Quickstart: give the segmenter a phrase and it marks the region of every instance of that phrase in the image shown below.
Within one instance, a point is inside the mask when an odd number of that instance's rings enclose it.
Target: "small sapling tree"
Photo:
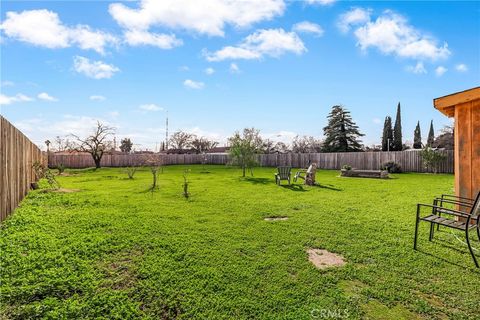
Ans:
[[[189,186],[188,175],[190,171],[189,169],[185,169],[183,175],[184,182],[182,186],[183,186],[183,195],[188,201],[190,194],[188,190]]]
[[[237,131],[233,136],[229,138],[230,147],[229,152],[232,159],[232,164],[237,165],[242,168],[242,176],[245,177],[246,171],[248,168],[253,176],[253,168],[256,164],[256,156],[262,149],[263,142],[260,136],[259,130],[252,128],[245,128],[242,133]]]

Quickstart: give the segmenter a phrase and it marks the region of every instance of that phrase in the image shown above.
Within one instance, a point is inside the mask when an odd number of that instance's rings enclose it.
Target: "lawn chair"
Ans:
[[[283,180],[288,180],[288,184],[290,185],[291,173],[291,167],[287,166],[281,166],[277,167],[278,172],[276,173],[275,174],[275,180],[277,185],[280,185],[282,179]]]
[[[433,205],[421,204],[417,204],[417,209],[415,230],[414,243],[414,249],[417,250],[417,244],[418,226],[420,221],[425,221],[430,223],[430,233],[429,240],[432,241],[434,234],[434,225],[443,226],[460,230],[465,232],[466,242],[471,255],[477,268],[479,268],[479,264],[470,243],[469,232],[471,229],[476,228],[476,232],[479,240],[480,240],[480,191],[474,200],[472,199],[453,196],[443,194],[441,198],[436,198]],[[420,215],[421,209],[422,207],[427,208],[432,211],[429,215],[422,217]],[[465,211],[456,210],[445,207],[448,204],[458,206],[465,209]]]
[[[294,177],[294,182],[297,182],[298,178],[304,179],[304,183],[308,185],[314,185],[315,183],[315,179],[317,167],[317,163],[313,163],[307,168],[309,169],[301,169],[297,171]]]

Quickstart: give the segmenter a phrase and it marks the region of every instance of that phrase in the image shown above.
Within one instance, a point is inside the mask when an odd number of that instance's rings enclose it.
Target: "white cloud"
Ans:
[[[91,95],[89,98],[90,100],[95,101],[105,101],[106,99],[107,98],[101,95]]]
[[[144,104],[139,106],[139,109],[146,111],[159,111],[163,110],[163,108],[155,104]]]
[[[378,49],[382,53],[388,55],[394,55],[403,58],[408,58],[420,60],[431,60],[433,61],[446,58],[451,54],[446,43],[442,45],[438,45],[436,40],[418,30],[409,24],[406,18],[389,10],[384,11],[376,20],[371,20],[369,14],[368,10],[356,8],[341,16],[339,24],[341,30],[348,31],[350,27],[355,26],[354,34],[357,40],[357,45],[364,51],[371,47]]]
[[[14,82],[6,80],[4,82],[3,80],[0,84],[1,87],[5,87],[14,86]]]
[[[419,61],[415,66],[407,66],[406,70],[409,72],[416,74],[426,74],[427,72],[427,71],[424,66],[423,62]]]
[[[117,111],[112,111],[107,113],[109,117],[110,116],[112,118],[116,118],[121,114]]]
[[[20,93],[15,95],[16,96],[8,96],[0,93],[0,105],[9,105],[18,102],[27,102],[34,101],[34,99],[30,97]]]
[[[210,75],[211,75],[215,73],[215,70],[213,68],[209,67],[204,70],[205,74]]]
[[[58,98],[56,98],[52,96],[51,96],[47,93],[45,92],[43,92],[37,95],[38,99],[46,101],[54,102],[58,101]]]
[[[266,55],[274,57],[278,57],[288,52],[292,52],[299,55],[307,51],[307,50],[302,41],[295,32],[287,32],[281,28],[279,29],[261,29],[248,36],[237,46],[227,46],[215,52],[211,53],[206,52],[205,54],[208,61],[220,61],[228,59],[259,59]]]
[[[311,33],[317,36],[318,37],[322,36],[324,32],[323,28],[319,25],[311,22],[305,21],[298,23],[293,26],[292,30],[298,33]]]
[[[223,36],[225,26],[230,25],[237,27],[247,27],[257,22],[271,19],[276,16],[283,14],[285,7],[283,0],[249,0],[235,1],[213,0],[198,1],[180,0],[163,0],[161,1],[141,0],[138,8],[131,8],[121,3],[114,3],[109,5],[109,11],[113,18],[124,28],[130,30],[141,30],[146,31],[150,28],[156,26],[166,27],[172,29],[192,31],[196,33],[214,36]]]
[[[193,89],[203,89],[205,85],[204,84],[203,82],[199,82],[188,79],[183,82],[184,86]]]
[[[87,58],[79,56],[74,56],[74,68],[76,72],[83,74],[88,77],[92,78],[97,79],[111,78],[116,72],[120,71],[120,69],[113,65],[107,64],[101,61],[91,61]]]
[[[349,31],[352,26],[368,22],[370,21],[371,9],[356,8],[352,8],[351,10],[341,15],[339,19],[337,24],[340,30],[345,33]]]
[[[468,67],[467,65],[462,63],[463,64],[457,64],[455,67],[456,70],[460,72],[464,72],[468,71]]]
[[[134,29],[128,30],[124,33],[125,40],[130,46],[137,46],[148,45],[155,46],[162,49],[171,49],[178,46],[180,46],[184,43],[181,39],[177,39],[175,35],[171,34],[158,34],[149,32],[144,30],[139,30]]]
[[[435,70],[435,72],[436,76],[441,77],[442,75],[448,71],[448,69],[442,66],[438,66]]]
[[[314,5],[321,5],[325,6],[330,5],[336,2],[338,0],[306,0],[307,4]]]
[[[268,139],[275,142],[282,142],[286,144],[290,144],[294,138],[298,135],[298,133],[289,131],[280,131],[278,132],[261,134],[263,138]]]
[[[236,63],[231,63],[229,69],[230,72],[233,73],[239,73],[241,72],[240,69]]]
[[[39,10],[27,10],[19,13],[11,11],[6,13],[6,18],[0,26],[0,28],[8,37],[34,45],[49,48],[64,48],[76,45],[80,48],[87,50],[89,49],[94,50],[101,54],[105,54],[105,47],[109,45],[117,43],[116,37],[104,32],[92,29],[86,25],[67,26],[62,23],[57,13],[44,9]]]

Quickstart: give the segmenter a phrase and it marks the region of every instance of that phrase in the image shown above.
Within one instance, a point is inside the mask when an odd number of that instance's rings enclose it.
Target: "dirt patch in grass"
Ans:
[[[143,254],[142,250],[134,249],[133,250],[120,253],[110,257],[107,259],[100,262],[99,267],[104,275],[104,280],[102,283],[101,287],[114,289],[115,290],[125,290],[133,287],[137,281],[137,279],[134,260]]]
[[[264,218],[265,221],[283,221],[288,220],[288,217],[286,216],[272,216]]]
[[[334,253],[328,251],[323,249],[315,249],[311,248],[307,250],[308,256],[309,261],[314,264],[317,268],[321,269],[325,269],[331,267],[337,267],[345,265],[346,263],[343,257]]]
[[[72,189],[64,188],[61,188],[57,189],[51,190],[51,192],[60,193],[71,193],[78,192],[81,190],[79,189]]]

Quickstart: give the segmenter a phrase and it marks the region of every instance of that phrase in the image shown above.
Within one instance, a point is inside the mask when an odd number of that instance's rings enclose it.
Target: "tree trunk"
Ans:
[[[101,163],[100,165],[101,159],[101,158],[94,157],[94,159],[95,165],[97,169],[100,168],[101,168]]]
[[[153,178],[153,182],[152,189],[156,188],[157,182],[157,173],[156,171],[152,171]]]
[[[243,175],[241,176],[245,177],[246,173],[246,166],[244,165],[243,164],[242,169]]]

